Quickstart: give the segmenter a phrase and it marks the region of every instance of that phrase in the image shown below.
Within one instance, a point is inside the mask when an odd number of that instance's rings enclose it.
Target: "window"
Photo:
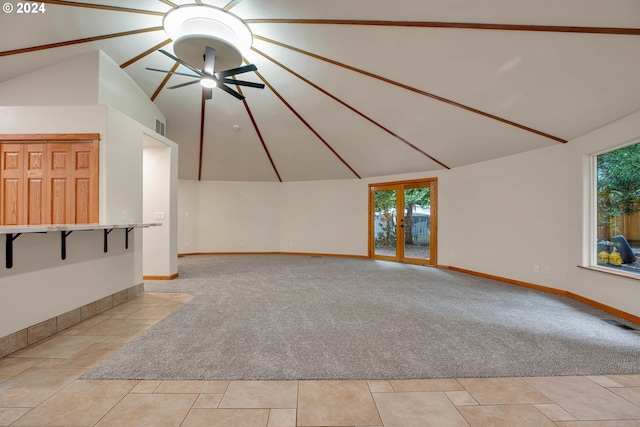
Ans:
[[[619,271],[640,275],[640,142],[597,155],[595,161],[596,201],[595,232],[596,240],[594,261],[597,266]]]

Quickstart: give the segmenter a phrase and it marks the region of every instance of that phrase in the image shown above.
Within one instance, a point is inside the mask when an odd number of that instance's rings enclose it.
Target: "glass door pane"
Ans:
[[[421,180],[369,185],[369,256],[378,259],[424,265],[437,265],[437,179],[425,179]]]
[[[397,257],[396,244],[397,240],[396,223],[397,225],[396,214],[396,201],[397,191],[395,190],[378,190],[374,191],[374,207],[373,230],[374,254],[380,256]]]
[[[431,196],[430,186],[414,188],[404,188],[404,258],[411,258],[415,259],[428,260],[430,256],[431,222]]]

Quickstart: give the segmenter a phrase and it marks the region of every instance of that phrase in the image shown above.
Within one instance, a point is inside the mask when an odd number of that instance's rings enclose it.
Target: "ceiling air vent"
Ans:
[[[155,120],[155,132],[163,136],[166,136],[166,124],[157,118]]]

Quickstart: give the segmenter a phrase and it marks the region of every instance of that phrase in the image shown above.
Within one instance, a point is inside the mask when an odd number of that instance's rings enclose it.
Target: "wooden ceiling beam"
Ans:
[[[222,8],[223,10],[228,12],[234,7],[243,1],[241,0],[231,0],[229,3]]]
[[[170,73],[167,73],[167,74],[152,96],[151,99],[152,103],[154,101],[161,91],[166,85],[173,74],[170,74],[176,71],[180,64],[181,63],[175,62],[174,66],[171,68]]]
[[[44,3],[55,5],[78,7],[87,8],[106,10],[111,11],[142,14],[159,16],[163,16],[166,14],[163,12],[137,9],[113,6],[89,3],[85,3],[72,1],[62,0],[39,0]]]
[[[280,100],[322,143],[355,175],[359,180],[362,177],[346,162],[326,140],[303,118],[285,99],[258,71],[253,71],[262,81]]]
[[[263,41],[285,48],[321,61],[329,63],[349,70],[381,81],[395,86],[447,104],[464,110],[520,129],[561,143],[566,143],[566,140],[535,129],[520,124],[489,113],[474,108],[407,85],[375,74],[325,57],[258,35],[254,34],[254,38]]]
[[[175,8],[179,6],[177,4],[172,2],[168,0],[157,0],[159,1],[173,8]]]
[[[245,97],[242,101],[250,119],[261,143],[263,148],[274,171],[279,181],[279,182],[283,182],[275,164],[268,148],[260,131],[260,129],[253,115],[249,105]],[[243,94],[242,88],[236,84],[236,89],[242,96]],[[237,76],[232,76],[232,79],[235,80]]]
[[[152,53],[172,42],[172,40],[171,39],[167,39],[162,42],[156,45],[126,62],[120,65],[120,67],[124,69],[125,68]]]
[[[202,177],[203,161],[204,132],[206,110],[206,101],[205,88],[202,86],[201,109],[200,132],[199,139],[199,154],[198,177],[198,181],[201,181]]]
[[[36,46],[0,52],[0,57],[32,52],[49,49],[73,45],[98,41],[107,39],[147,33],[147,32],[162,31],[164,27],[153,27],[149,28],[110,34],[79,39]]]
[[[254,47],[251,48],[251,49],[298,78],[350,110],[368,121],[418,152],[446,169],[451,169],[447,165],[435,158],[384,126],[336,96],[332,94],[276,60]]]
[[[260,24],[264,23],[275,24],[340,25],[348,25],[398,27],[431,28],[466,29],[487,30],[512,31],[546,32],[569,33],[598,34],[631,35],[640,35],[640,28],[596,27],[566,26],[538,25],[498,24],[476,23],[439,22],[417,21],[393,21],[371,20],[343,20],[321,19],[247,19],[244,23],[251,24]]]

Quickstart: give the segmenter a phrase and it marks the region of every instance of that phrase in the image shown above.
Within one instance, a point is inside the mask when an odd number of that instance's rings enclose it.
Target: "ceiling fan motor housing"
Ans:
[[[185,5],[173,9],[166,14],[163,23],[166,33],[174,40],[173,49],[177,57],[197,68],[202,69],[204,65],[203,53],[208,46],[216,50],[215,72],[236,67],[242,64],[242,51],[250,48],[252,43],[252,34],[248,26],[237,16],[216,7],[205,5]]]
[[[242,63],[242,53],[232,44],[224,40],[210,36],[194,35],[188,35],[175,40],[173,46],[174,53],[181,59],[191,65],[199,69],[204,69],[204,53],[207,46],[216,50],[216,57],[214,71],[216,72],[240,66]]]

